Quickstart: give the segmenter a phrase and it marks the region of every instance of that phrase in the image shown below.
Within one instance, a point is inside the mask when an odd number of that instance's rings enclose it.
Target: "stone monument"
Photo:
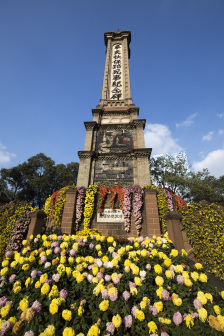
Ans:
[[[149,159],[151,152],[151,148],[145,148],[144,133],[145,119],[138,119],[139,109],[132,102],[130,85],[129,64],[130,52],[129,45],[131,41],[131,31],[109,32],[104,34],[106,49],[106,57],[101,98],[98,106],[92,110],[93,121],[84,122],[86,130],[86,134],[84,150],[78,152],[80,162],[77,183],[78,188],[82,186],[87,187],[91,184],[102,184],[109,183],[113,185],[120,184],[138,184],[141,186],[151,184],[149,165]]]

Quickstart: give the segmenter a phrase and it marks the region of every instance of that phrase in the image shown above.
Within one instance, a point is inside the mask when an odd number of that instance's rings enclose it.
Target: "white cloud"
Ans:
[[[218,132],[219,135],[223,135],[224,133],[224,129],[220,129]]]
[[[178,123],[177,122],[176,127],[186,126],[189,126],[194,123],[194,119],[197,115],[197,113],[194,114],[190,116],[184,121],[180,123]]]
[[[207,133],[204,137],[203,135],[202,141],[210,141],[212,139],[214,132],[213,131],[209,131],[211,132],[208,132],[208,135]]]
[[[209,170],[210,174],[218,178],[223,175],[224,175],[224,149],[219,149],[209,153],[202,161],[199,161],[193,162],[192,166],[195,171],[201,171],[205,168],[207,168]]]
[[[182,147],[178,145],[177,140],[178,139],[173,139],[172,136],[171,132],[167,126],[162,124],[146,124],[145,133],[145,137],[146,147],[152,148],[152,154],[155,155],[163,154],[168,153],[168,154],[173,153],[179,152],[184,149]]]
[[[6,146],[4,146],[0,141],[0,165],[8,164],[11,160],[13,158],[17,156],[13,153],[9,153],[11,152],[6,151]]]
[[[220,114],[216,114],[218,118],[220,118],[224,117],[224,113]]]

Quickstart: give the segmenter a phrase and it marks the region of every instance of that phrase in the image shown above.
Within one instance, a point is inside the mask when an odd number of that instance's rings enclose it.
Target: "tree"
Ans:
[[[188,164],[185,157],[183,153],[179,153],[176,157],[167,154],[162,156],[156,157],[152,157],[150,160],[150,167],[152,183],[156,186],[162,188],[167,188],[172,192],[184,198],[189,193],[188,188],[187,181],[189,177],[190,172]]]
[[[42,207],[47,197],[55,191],[69,184],[75,184],[77,180],[78,168],[78,163],[73,162],[66,165],[62,164],[56,165],[54,161],[42,153],[40,153],[30,158],[25,162],[17,166],[10,169],[0,169],[1,177],[1,183],[4,188],[7,182],[8,190],[3,190],[12,200],[16,199],[28,202],[35,206]]]
[[[224,185],[224,176],[220,177],[221,178],[217,179],[213,176],[211,176],[207,168],[202,170],[204,171],[200,172],[196,172],[198,173],[191,172],[190,177],[187,182],[190,190],[190,195],[189,195],[192,199],[193,201],[198,202],[204,200],[205,200],[210,203],[216,203],[223,204],[223,199],[222,192]]]

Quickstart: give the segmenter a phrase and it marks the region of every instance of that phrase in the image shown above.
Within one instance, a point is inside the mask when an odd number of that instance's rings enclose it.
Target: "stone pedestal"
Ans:
[[[29,238],[32,234],[35,238],[35,236],[42,233],[42,227],[44,223],[44,218],[46,218],[46,216],[45,212],[41,210],[37,210],[30,213],[31,220],[28,231],[27,235],[27,239],[29,242],[30,238]]]
[[[67,190],[66,191],[66,196],[65,200],[64,209],[62,217],[61,228],[62,233],[68,234],[72,234],[74,225],[75,214],[76,196],[76,190],[74,189],[69,189]]]

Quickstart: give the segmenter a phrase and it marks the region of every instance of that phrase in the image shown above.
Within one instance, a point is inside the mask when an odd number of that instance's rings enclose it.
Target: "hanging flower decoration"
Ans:
[[[84,223],[84,229],[88,229],[90,226],[90,222],[94,212],[95,196],[98,190],[98,187],[94,185],[91,185],[87,188],[86,193],[85,201],[84,214],[84,220],[83,225]]]
[[[135,223],[137,231],[138,236],[139,235],[142,228],[142,224],[141,226],[142,220],[142,211],[141,211],[143,204],[142,197],[143,199],[143,192],[140,186],[141,185],[135,185],[133,191],[133,212],[135,219]]]
[[[161,189],[165,196],[166,196],[167,202],[168,207],[169,211],[173,211],[174,210],[173,203],[173,199],[172,195],[173,195],[171,192],[164,188]]]
[[[119,206],[122,211],[123,209],[124,193],[124,187],[122,186],[112,186],[114,187],[110,187],[109,190],[112,194],[112,196],[110,200],[110,204],[112,209],[114,209],[116,198],[118,195],[119,202]]]
[[[102,210],[103,206],[105,202],[106,197],[108,192],[108,190],[106,186],[102,185],[103,186],[98,186],[98,189],[100,196],[98,207],[98,212],[99,214]]]
[[[186,204],[186,201],[179,196],[174,194],[172,194],[174,202],[175,210],[177,210],[177,211],[182,209]]]
[[[84,187],[78,187],[77,190],[76,211],[75,227],[75,231],[77,231],[81,222],[83,212],[85,196],[86,194],[86,188]]]
[[[130,231],[131,223],[131,214],[132,202],[132,198],[133,188],[130,186],[124,186],[124,200],[123,204],[124,204],[123,208],[124,222],[125,231],[128,232]]]

